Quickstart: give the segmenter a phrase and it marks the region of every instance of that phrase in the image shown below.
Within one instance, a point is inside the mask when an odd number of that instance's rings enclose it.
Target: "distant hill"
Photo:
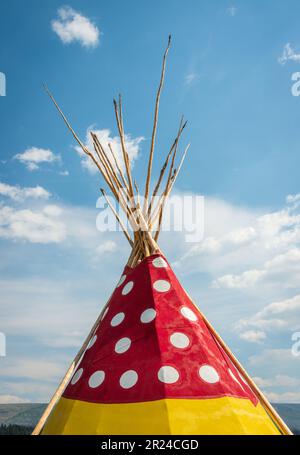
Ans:
[[[28,403],[24,404],[0,404],[0,425],[16,425],[34,427],[38,421],[42,414],[46,406],[45,404],[39,404]]]
[[[0,404],[0,434],[7,434],[8,431],[11,434],[30,434],[32,429],[36,424],[41,416],[47,404],[39,404],[27,403],[25,404]],[[283,419],[294,433],[300,435],[300,404],[274,404],[274,406]]]
[[[279,403],[281,404],[273,404],[274,407],[282,418],[286,423],[294,434],[296,434],[300,435],[300,404],[285,404]]]

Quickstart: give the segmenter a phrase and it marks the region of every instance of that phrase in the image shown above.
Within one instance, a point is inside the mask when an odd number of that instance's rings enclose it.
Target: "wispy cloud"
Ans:
[[[276,376],[269,379],[265,379],[260,377],[257,377],[253,378],[259,387],[267,388],[276,386],[283,387],[296,386],[300,385],[300,379],[298,378],[291,377],[287,375],[276,375]]]
[[[266,334],[264,332],[255,330],[250,330],[240,334],[240,338],[246,341],[253,343],[259,343],[265,339],[266,338]]]
[[[50,149],[46,149],[34,147],[26,149],[23,153],[16,154],[13,158],[19,161],[26,166],[28,170],[33,171],[39,169],[40,164],[45,163],[52,163],[56,161],[60,161],[60,156],[53,153]]]
[[[270,260],[265,262],[262,268],[248,270],[240,274],[235,275],[231,274],[225,275],[217,279],[214,283],[215,286],[220,287],[240,289],[245,288],[253,287],[262,280],[278,276],[282,276],[285,274],[289,274],[289,286],[292,287],[298,286],[298,280],[300,276],[300,248],[292,248],[282,254],[276,256]],[[297,232],[299,237],[300,232]]]
[[[35,187],[24,187],[22,188],[18,185],[15,186],[0,182],[0,195],[10,198],[15,201],[23,201],[28,198],[39,199],[49,199],[51,193],[39,185]]]
[[[195,72],[189,72],[185,77],[184,82],[186,86],[190,86],[197,81],[198,77],[197,73]]]
[[[0,237],[15,240],[25,240],[32,243],[38,243],[42,244],[53,243],[61,243],[66,237],[66,232],[64,223],[59,218],[61,211],[59,207],[55,206],[46,206],[39,210],[25,209],[20,209],[10,206],[0,205]]]
[[[270,377],[275,376],[279,374],[283,374],[294,377],[294,372],[299,371],[297,367],[299,367],[300,359],[293,356],[291,350],[292,349],[274,348],[269,348],[261,351],[249,357],[249,364],[254,371],[256,370],[261,371],[263,367],[268,373]]]
[[[266,378],[256,377],[253,378],[256,384],[265,391],[266,396],[268,397],[271,402],[278,403],[300,403],[300,394],[299,390],[300,382],[299,378],[294,377],[284,374],[279,374],[281,375],[276,375],[270,378]],[[278,388],[282,390],[282,392],[275,392],[269,389],[274,389],[274,387]]]
[[[264,330],[264,332],[281,331],[300,328],[300,295],[295,295],[293,297],[266,305],[263,309],[257,312],[253,315],[247,318],[240,320],[236,325],[237,330],[241,332],[240,337],[244,339],[244,330],[251,328]]]
[[[300,53],[296,53],[296,52],[293,48],[290,43],[287,43],[284,47],[282,55],[278,58],[278,62],[282,65],[284,65],[289,61],[293,61],[299,63],[300,61]]]
[[[121,144],[119,136],[112,136],[109,129],[95,130],[89,127],[86,133],[86,145],[89,150],[94,154],[94,149],[92,139],[90,134],[92,130],[94,134],[96,134],[99,140],[108,154],[110,155],[109,143],[114,153],[115,153],[118,158],[120,163],[123,163],[122,152]],[[133,138],[130,134],[125,134],[125,143],[129,158],[132,164],[137,159],[141,142],[145,139],[141,136]],[[98,172],[97,168],[91,160],[82,150],[79,146],[75,146],[76,151],[80,154],[82,166],[90,172],[94,174]]]
[[[295,204],[296,206],[300,205],[300,193],[298,194],[292,195],[288,195],[286,199],[287,204]]]
[[[296,403],[300,403],[300,392],[296,391],[294,392],[285,392],[281,393],[271,392],[266,392],[266,395],[270,402],[275,403],[291,403],[295,404]]]
[[[58,374],[63,374],[63,369],[61,365],[59,365],[53,360],[46,359],[36,360],[29,357],[21,359],[14,361],[7,356],[2,362],[0,375],[1,377],[10,376],[16,376],[24,378],[29,378],[34,380],[46,378],[48,381],[56,378]]]
[[[233,17],[236,15],[238,10],[237,7],[236,7],[232,5],[231,6],[226,9],[228,10],[226,10],[229,15]]]
[[[76,41],[86,48],[95,48],[99,43],[99,39],[100,33],[98,27],[88,18],[68,6],[58,8],[58,19],[52,21],[51,24],[52,29],[59,37],[64,44],[69,44]]]
[[[101,256],[106,253],[108,253],[115,252],[117,249],[117,244],[114,242],[110,240],[109,240],[107,241],[106,241],[96,247],[96,251],[95,251],[97,255],[101,255]]]
[[[63,171],[61,171],[60,170],[59,175],[64,176],[69,176],[69,171],[67,170]]]
[[[263,214],[254,218],[248,226],[234,229],[220,236],[208,236],[199,246],[192,248],[189,254],[203,255],[208,254],[218,254],[229,258],[235,256],[234,269],[241,268],[243,260],[248,257],[248,262],[252,266],[235,273],[227,273],[215,279],[213,285],[218,288],[237,289],[254,288],[257,284],[273,282],[275,284],[284,277],[286,286],[290,288],[297,287],[300,274],[299,260],[300,256],[300,227],[299,194],[287,196],[287,206],[283,209],[276,212]],[[240,263],[236,260],[238,256]]]
[[[0,404],[15,404],[24,403],[28,403],[31,401],[27,399],[25,399],[15,395],[11,395],[7,394],[8,395],[0,395]]]

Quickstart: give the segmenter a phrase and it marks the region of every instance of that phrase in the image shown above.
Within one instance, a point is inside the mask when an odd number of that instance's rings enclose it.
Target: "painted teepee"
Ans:
[[[98,168],[109,188],[128,218],[133,234],[126,228],[114,208],[107,199],[132,248],[130,257],[118,284],[49,404],[33,434],[262,434],[291,434],[288,428],[235,358],[228,348],[182,287],[156,243],[160,231],[164,205],[180,169],[185,153],[176,171],[175,164],[179,139],[186,124],[181,121],[178,134],[168,154],[151,197],[149,192],[160,96],[164,78],[166,59],[170,44],[170,39],[163,60],[162,73],[156,100],[154,122],[146,182],[144,202],[141,207],[138,188],[132,178],[123,125],[121,99],[114,103],[123,156],[123,166],[110,146],[106,151],[96,135],[92,133],[94,151],[89,151],[78,138],[52,96],[51,97],[78,143]],[[158,192],[165,179],[164,190]]]

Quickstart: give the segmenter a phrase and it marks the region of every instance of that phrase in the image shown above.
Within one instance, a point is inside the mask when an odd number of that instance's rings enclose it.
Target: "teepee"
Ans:
[[[237,434],[291,434],[289,429],[239,363],[221,338],[182,287],[157,244],[162,222],[164,206],[180,170],[187,148],[176,166],[179,140],[185,127],[185,121],[181,120],[178,133],[165,159],[155,188],[150,194],[150,185],[157,127],[160,96],[165,74],[166,60],[170,45],[170,38],[164,54],[160,82],[156,98],[153,127],[143,202],[138,187],[131,174],[131,165],[127,151],[123,121],[121,96],[114,106],[122,153],[122,163],[110,144],[106,150],[95,133],[91,133],[94,151],[89,150],[79,139],[48,89],[48,93],[82,150],[96,165],[109,189],[128,219],[129,229],[124,223],[107,196],[105,190],[101,190],[118,221],[131,247],[131,254],[120,279],[110,298],[71,365],[35,429],[33,434],[95,434],[99,435],[136,434]]]

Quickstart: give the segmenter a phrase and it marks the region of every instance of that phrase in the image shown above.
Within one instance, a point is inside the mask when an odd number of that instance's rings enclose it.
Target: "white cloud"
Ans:
[[[50,216],[51,217],[57,217],[61,215],[63,211],[62,208],[56,205],[46,205],[43,209],[43,213]]]
[[[17,209],[13,207],[2,205],[0,205],[0,237],[15,240],[25,240],[34,243],[39,243],[43,244],[52,243],[61,243],[66,237],[66,232],[65,225],[61,220],[57,219],[59,208],[57,208],[55,213],[54,206],[47,206],[39,210],[25,209]]]
[[[42,163],[52,163],[56,161],[60,161],[60,156],[54,154],[51,150],[47,149],[32,147],[27,149],[22,153],[20,153],[14,156],[14,159],[16,159],[26,166],[28,170],[33,171],[39,169],[39,165]]]
[[[240,264],[245,255],[239,255],[238,260],[236,257],[229,260],[228,256],[231,252],[235,252],[240,250],[242,246],[239,239],[243,238],[246,240],[249,235],[249,228],[252,232],[252,225],[254,225],[258,215],[257,213],[248,209],[234,206],[222,200],[205,197],[203,218],[204,222],[204,240],[188,248],[189,245],[184,245],[184,254],[178,262],[178,267],[180,264],[185,265],[186,270],[191,271],[199,270],[199,272],[205,271],[211,274],[212,276],[220,270],[228,270],[229,265],[237,262]],[[240,234],[245,230],[248,234]],[[249,240],[246,245],[250,244]]]
[[[253,379],[257,385],[261,388],[267,388],[276,386],[281,387],[295,387],[300,385],[300,379],[298,378],[291,377],[287,375],[277,375],[274,377],[266,379],[259,377],[254,377]]]
[[[293,195],[288,195],[286,199],[287,204],[294,204],[298,205],[300,202],[300,193]]]
[[[62,176],[69,176],[69,171],[67,170],[63,171],[61,171],[58,173]]]
[[[291,287],[297,287],[300,275],[299,261],[300,257],[300,215],[298,209],[298,195],[289,195],[287,199],[287,206],[283,209],[276,212],[261,214],[251,219],[251,224],[240,228],[236,228],[226,233],[210,238],[210,242],[219,246],[217,252],[220,261],[226,259],[227,266],[239,270],[244,262],[252,266],[236,273],[225,273],[214,280],[214,287],[237,289],[253,288],[257,285],[263,283],[278,282],[278,277],[286,277],[285,285]],[[198,255],[202,250],[205,240],[202,246],[198,248]]]
[[[295,296],[281,301],[275,302],[265,306],[262,310],[249,317],[239,321],[236,326],[239,331],[249,327],[260,329],[267,331],[275,330],[297,329],[300,325],[300,294]]]
[[[44,199],[48,199],[51,195],[51,193],[40,186],[32,187],[24,187],[22,188],[18,185],[14,186],[0,182],[0,195],[8,197],[15,201],[23,201],[28,198],[39,199],[39,198]]]
[[[54,380],[60,375],[62,376],[64,372],[63,366],[58,364],[56,361],[41,359],[33,359],[29,357],[19,358],[18,360],[7,357],[2,359],[1,360],[1,366],[0,377],[5,377],[12,376],[22,378],[29,378],[34,380],[43,379],[50,381]]]
[[[249,357],[249,367],[255,382],[263,389],[270,401],[277,402],[286,402],[295,403],[300,402],[299,385],[300,385],[299,372],[300,359],[293,356],[290,349],[266,349],[255,355]],[[265,377],[260,376],[262,372],[265,372]],[[259,372],[259,374],[255,374],[255,372]]]
[[[14,395],[0,395],[0,404],[11,404],[28,403],[31,401]]]
[[[300,403],[300,392],[296,391],[294,392],[287,392],[281,393],[271,392],[267,392],[265,393],[270,402],[275,403]]]
[[[185,77],[184,81],[186,86],[190,86],[198,79],[198,75],[194,72],[189,72],[191,73],[188,73]]]
[[[279,295],[285,298],[283,291],[297,289],[300,281],[300,219],[299,206],[297,205],[298,195],[289,195],[287,199],[287,205],[280,210],[272,212],[255,211],[230,205],[222,201],[209,198],[205,198],[204,211],[204,237],[202,242],[192,245],[189,249],[184,245],[184,253],[175,265],[186,274],[199,272],[208,274],[211,278],[214,290],[227,290],[227,294],[236,290],[253,293],[252,295],[258,291],[274,301],[274,297]],[[177,238],[177,244],[180,245],[181,240]],[[261,302],[261,296],[258,297]]]
[[[89,282],[87,286],[85,279],[83,285],[66,282],[58,277],[46,279],[33,278],[9,280],[0,279],[1,291],[1,329],[7,334],[7,341],[21,333],[24,339],[35,339],[38,346],[58,348],[79,348],[99,313],[99,298],[106,297],[98,290],[97,298],[89,298],[89,291],[93,283]],[[43,374],[42,368],[39,368],[39,363],[45,361],[40,357],[27,364],[22,357],[17,364],[13,355],[1,359],[1,367],[0,376],[7,376],[41,378]],[[45,379],[49,379],[61,372],[54,368],[52,374],[50,364]],[[105,283],[101,284],[101,289],[105,289]],[[85,311],[82,312],[83,298]],[[55,359],[61,363],[61,358]],[[26,355],[30,357],[30,352]],[[51,364],[56,361],[51,360]]]
[[[97,246],[96,251],[97,255],[102,255],[106,253],[111,253],[116,251],[117,249],[117,244],[114,242],[109,240]]]
[[[52,21],[51,24],[52,29],[59,37],[64,44],[69,44],[73,42],[79,42],[84,48],[95,48],[99,43],[99,39],[100,33],[98,27],[88,18],[84,16],[70,7],[66,6],[58,9],[58,19]]]
[[[233,288],[240,289],[254,286],[264,279],[270,279],[271,277],[282,276],[283,273],[290,273],[289,280],[289,287],[298,287],[300,275],[300,248],[293,248],[284,253],[278,255],[270,260],[265,262],[262,269],[255,269],[249,270],[237,275],[225,275],[219,278],[213,283],[215,287]]]
[[[240,334],[240,338],[246,341],[253,343],[259,343],[265,339],[266,338],[266,334],[264,332],[255,330],[250,330]]]
[[[284,47],[282,55],[278,58],[278,62],[282,65],[284,65],[289,61],[293,61],[299,63],[300,61],[300,53],[296,53],[294,49],[292,47],[290,43],[287,43]]]
[[[236,7],[232,5],[233,6],[231,6],[227,8],[227,12],[230,16],[234,17],[237,13],[238,9]]]
[[[55,381],[47,382],[44,377],[43,381],[39,380],[35,380],[31,378],[29,380],[25,378],[24,380],[20,379],[16,382],[12,377],[9,382],[1,381],[1,389],[3,393],[3,403],[7,396],[7,403],[25,403],[29,402],[38,403],[47,403],[53,394],[57,387],[58,381],[61,380],[62,374],[61,372],[60,377],[58,376]],[[26,398],[31,395],[31,399]],[[64,372],[65,373],[67,367],[66,365]]]
[[[232,289],[239,289],[251,287],[257,284],[258,281],[264,276],[265,272],[262,270],[257,270],[253,269],[253,270],[246,271],[239,275],[234,275],[230,274],[220,277],[213,282],[213,287],[222,287]]]
[[[289,370],[295,366],[300,365],[300,358],[293,356],[291,349],[275,348],[273,349],[265,349],[257,354],[253,355],[249,357],[249,364],[251,367],[260,368],[264,367],[268,369],[271,376],[275,370],[277,374],[285,374],[289,375]]]
[[[111,136],[111,133],[109,129],[97,130],[93,130],[89,127],[86,134],[86,145],[89,150],[93,153],[95,153],[91,136],[90,132],[93,131],[93,133],[97,135],[98,138],[105,150],[110,157],[110,152],[108,144],[110,144],[114,152],[117,156],[121,166],[123,162],[123,155],[119,136]],[[141,143],[145,138],[141,136],[134,138],[132,138],[130,134],[126,134],[125,137],[126,150],[127,150],[132,165],[137,158],[139,153],[139,148]],[[87,169],[94,174],[98,172],[97,168],[88,156],[87,157],[79,146],[75,146],[76,151],[78,152],[81,158],[82,166]],[[122,171],[124,168],[122,165]]]

